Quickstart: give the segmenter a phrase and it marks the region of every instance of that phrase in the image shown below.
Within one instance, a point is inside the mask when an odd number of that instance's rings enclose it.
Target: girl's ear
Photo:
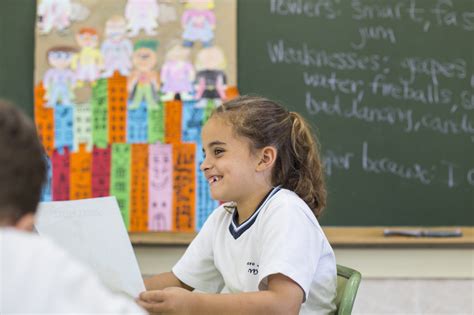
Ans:
[[[276,160],[277,156],[277,149],[272,146],[268,146],[261,149],[260,156],[260,160],[257,166],[257,171],[263,171],[267,169],[270,169],[274,164]]]

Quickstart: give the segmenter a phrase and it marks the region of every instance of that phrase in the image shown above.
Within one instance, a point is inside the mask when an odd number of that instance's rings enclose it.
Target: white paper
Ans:
[[[130,241],[115,197],[105,197],[79,200],[67,201],[41,202],[39,207],[35,227],[39,234],[50,238],[76,258],[91,268],[112,291],[123,292],[135,298],[145,289],[136,258]]]

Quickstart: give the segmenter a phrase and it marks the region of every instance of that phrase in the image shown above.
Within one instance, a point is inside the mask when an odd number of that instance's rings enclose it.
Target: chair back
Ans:
[[[340,315],[350,315],[352,311],[353,306],[358,289],[361,279],[361,274],[355,270],[341,265],[337,265],[337,294],[336,298],[337,314]]]

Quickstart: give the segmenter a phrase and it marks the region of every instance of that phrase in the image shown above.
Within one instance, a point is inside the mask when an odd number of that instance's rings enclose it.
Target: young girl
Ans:
[[[148,291],[141,293],[138,303],[151,312],[170,314],[326,314],[335,311],[336,279],[336,266],[334,254],[317,220],[326,202],[326,194],[321,163],[317,145],[307,124],[299,114],[288,111],[278,104],[265,98],[244,96],[226,103],[216,109],[202,129],[202,139],[205,156],[201,168],[209,182],[212,198],[226,202],[212,213],[183,256],[169,273],[160,274],[144,281]],[[190,293],[194,289],[207,293]]]

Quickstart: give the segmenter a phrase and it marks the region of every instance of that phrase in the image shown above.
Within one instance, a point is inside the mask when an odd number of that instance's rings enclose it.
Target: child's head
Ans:
[[[99,40],[97,31],[93,28],[86,27],[82,27],[76,35],[76,40],[81,47],[91,47],[93,48],[97,46]]]
[[[190,48],[185,47],[179,44],[174,46],[167,52],[165,57],[165,61],[189,61],[191,51]]]
[[[124,17],[123,17],[119,15],[114,15],[106,21],[105,31],[105,35],[109,38],[115,41],[116,41],[120,40],[126,36],[127,28],[127,23]]]
[[[140,71],[148,71],[152,70],[155,66],[157,62],[157,55],[156,53],[158,45],[158,41],[154,40],[138,40],[134,45],[134,52],[132,58],[133,63],[136,69]]]
[[[301,115],[295,112],[290,112],[276,102],[260,97],[242,96],[227,102],[214,110],[210,119],[218,118],[231,125],[235,134],[249,140],[251,152],[267,147],[274,147],[277,152],[270,179],[273,186],[279,185],[295,192],[307,203],[317,217],[326,205],[326,192],[321,161],[319,155],[318,144],[308,124]]]
[[[26,227],[19,225],[25,217],[33,218],[35,212],[39,201],[42,187],[46,177],[46,164],[44,158],[44,152],[38,138],[33,122],[24,114],[10,103],[0,100],[0,219],[0,226],[9,226]]]
[[[227,65],[224,53],[223,53],[222,49],[217,46],[212,46],[214,47],[209,47],[201,49],[198,53],[196,59],[195,63],[195,67],[197,71],[206,70],[225,70]]]
[[[71,63],[72,59],[73,56],[76,51],[74,47],[68,46],[57,46],[50,48],[47,53],[48,62],[52,67],[60,69],[65,69],[69,67]]]

